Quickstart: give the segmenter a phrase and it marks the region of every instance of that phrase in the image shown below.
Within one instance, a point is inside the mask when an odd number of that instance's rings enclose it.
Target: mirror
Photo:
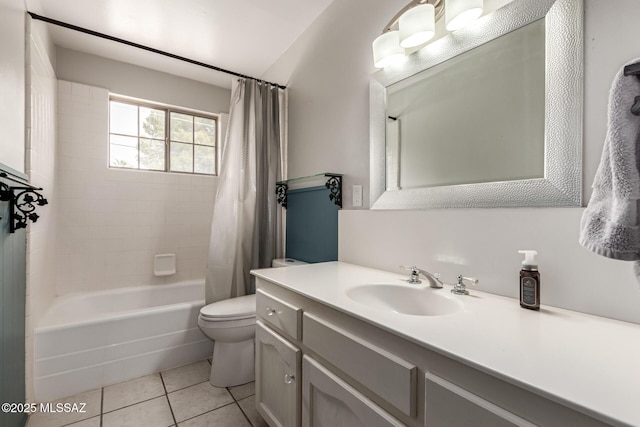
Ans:
[[[581,206],[582,92],[582,0],[516,0],[483,18],[470,28],[457,31],[417,51],[402,66],[377,72],[370,86],[371,184],[372,209],[411,209],[446,207]]]

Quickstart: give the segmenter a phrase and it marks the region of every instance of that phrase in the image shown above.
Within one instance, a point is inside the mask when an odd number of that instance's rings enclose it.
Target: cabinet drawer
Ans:
[[[259,288],[256,293],[256,311],[259,317],[267,324],[277,329],[295,340],[301,340],[300,335],[302,331],[301,325],[302,313],[302,309],[273,296]]]
[[[407,415],[414,416],[416,412],[417,369],[414,365],[383,349],[336,326],[309,313],[304,313],[303,330],[303,343],[310,349],[377,395],[394,406]]]
[[[385,411],[314,360],[305,355],[303,359],[303,398],[302,427],[334,427],[338,426],[361,427],[400,427],[405,425]]]
[[[479,427],[536,427],[534,424],[444,379],[427,372],[425,376],[425,427],[442,427],[471,425]]]

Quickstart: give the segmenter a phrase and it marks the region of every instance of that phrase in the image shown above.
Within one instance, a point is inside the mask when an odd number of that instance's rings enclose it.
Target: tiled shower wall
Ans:
[[[57,291],[59,295],[80,291],[92,291],[113,288],[168,283],[204,277],[216,183],[216,177],[207,176],[115,169],[108,168],[108,90],[76,83],[58,80],[58,110],[57,195],[59,208],[57,248]],[[177,257],[177,274],[167,277],[153,277],[153,255],[174,252]]]
[[[26,119],[26,170],[33,185],[44,188],[41,192],[49,201],[47,206],[37,208],[36,212],[40,217],[36,223],[27,228],[27,293],[25,326],[26,344],[26,393],[28,401],[32,401],[33,391],[33,330],[39,319],[56,295],[54,282],[57,268],[55,257],[56,218],[57,204],[55,189],[56,154],[56,103],[57,81],[48,52],[53,50],[47,48],[47,34],[42,25],[29,21],[27,35],[26,74],[26,98],[27,102]]]

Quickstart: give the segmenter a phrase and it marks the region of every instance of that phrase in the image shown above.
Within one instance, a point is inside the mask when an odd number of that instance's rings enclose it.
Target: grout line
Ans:
[[[227,390],[234,400],[234,401],[238,407],[245,418],[248,422],[250,426],[253,426],[253,424],[246,413],[245,412],[239,402],[231,392],[230,387],[227,387]]]
[[[101,390],[101,394],[100,413],[100,427],[103,427],[103,417],[104,399],[104,387],[102,387]]]
[[[148,399],[137,402],[124,406],[108,411],[104,414],[107,414],[118,411],[122,409],[128,408],[139,404],[148,402],[152,400],[160,398],[166,394],[162,394]]]
[[[170,392],[169,393],[166,389],[164,390],[168,392],[165,394],[170,394],[183,390],[187,388],[193,387],[197,385],[199,385],[210,381],[206,380],[204,381],[203,381],[186,386],[175,390],[173,390]]]
[[[167,401],[174,423],[175,426],[179,425],[178,424],[171,404],[168,395],[166,387],[163,376],[161,372],[159,372],[159,374],[165,393],[165,397]]]
[[[215,408],[202,413],[191,417],[181,421],[181,423],[183,423],[194,418],[196,418],[209,413],[212,412],[217,411],[215,410],[221,409],[234,404],[234,403],[237,404],[238,403],[234,401]]]

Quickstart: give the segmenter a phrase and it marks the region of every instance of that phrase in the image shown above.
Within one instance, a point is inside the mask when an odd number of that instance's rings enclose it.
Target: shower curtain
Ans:
[[[220,174],[218,179],[213,216],[206,276],[206,304],[255,292],[254,278],[249,273],[251,269],[269,267],[273,258],[283,256],[282,208],[276,202],[275,183],[285,177],[285,159],[286,121],[286,92],[276,87],[249,79],[239,79],[233,84],[228,125],[222,150]]]

